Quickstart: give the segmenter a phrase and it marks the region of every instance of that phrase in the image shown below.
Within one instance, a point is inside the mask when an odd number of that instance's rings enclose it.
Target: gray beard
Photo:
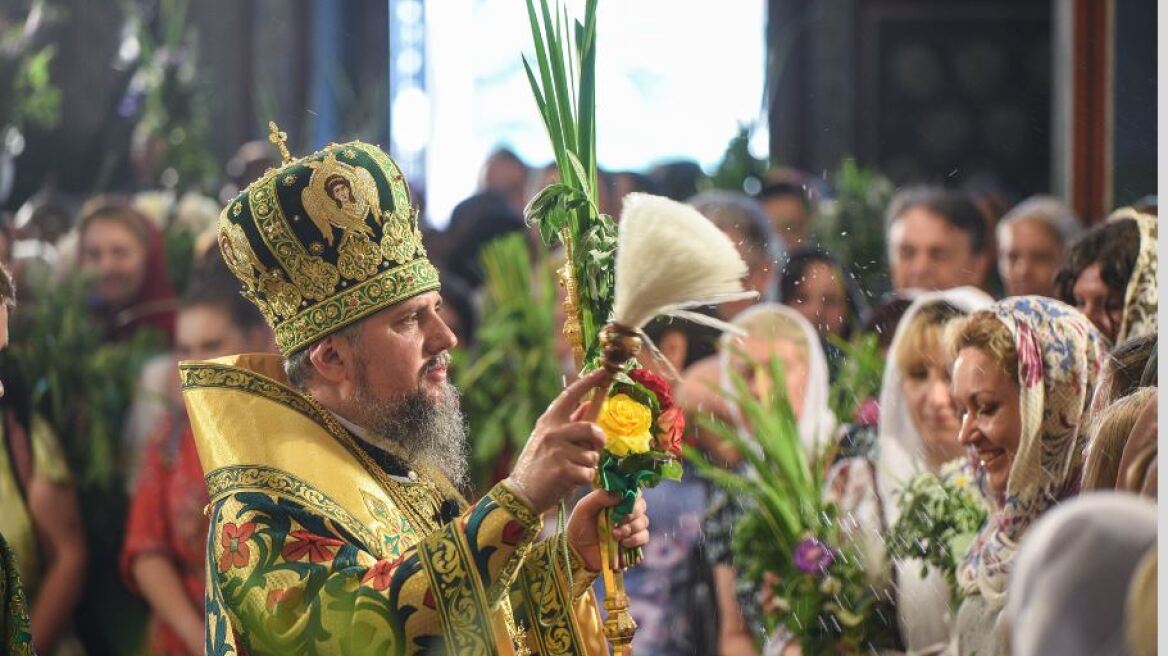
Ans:
[[[440,396],[436,401],[421,390],[387,401],[377,399],[371,394],[363,376],[358,382],[354,403],[365,427],[379,437],[390,441],[403,450],[410,462],[419,462],[438,469],[458,488],[465,489],[469,484],[469,453],[466,424],[460,408],[458,389],[449,383],[443,383]]]

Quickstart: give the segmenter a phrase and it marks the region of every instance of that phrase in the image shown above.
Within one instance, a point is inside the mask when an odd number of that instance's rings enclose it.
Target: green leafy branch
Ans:
[[[808,454],[801,443],[796,419],[783,385],[773,385],[764,399],[757,399],[741,377],[733,373],[731,401],[736,404],[753,439],[742,436],[737,429],[719,421],[703,421],[704,427],[734,446],[743,455],[749,474],[722,470],[691,449],[686,455],[702,473],[744,505],[745,513],[735,526],[732,541],[733,559],[742,576],[758,590],[769,587],[770,601],[762,619],[768,632],[782,625],[799,639],[804,654],[867,652],[891,644],[892,624],[880,610],[886,602],[868,586],[861,558],[839,529],[838,508],[823,495],[824,474],[829,454]],[[810,570],[799,560],[798,551],[812,543],[831,555],[821,570]],[[774,357],[766,368],[756,364],[755,376],[768,375],[773,381],[785,380],[781,361]]]
[[[557,4],[554,13],[546,0],[540,0],[538,13],[534,0],[526,1],[534,48],[534,67],[526,55],[521,59],[542,120],[549,136],[561,180],[538,193],[524,212],[528,223],[538,224],[545,243],[551,245],[558,241],[565,246],[569,260],[567,267],[577,284],[579,321],[586,363],[594,363],[599,354],[598,333],[611,314],[614,280],[612,276],[616,227],[611,218],[599,212],[597,197],[598,174],[596,152],[596,0],[586,1],[584,22],[570,20],[566,8]]]
[[[901,494],[898,503],[900,514],[897,522],[886,537],[890,556],[897,559],[918,559],[922,561],[922,577],[931,567],[945,576],[952,594],[951,605],[955,609],[962,599],[956,579],[958,560],[964,557],[977,533],[988,518],[988,510],[983,500],[973,487],[971,476],[956,470],[939,476],[929,473],[921,474],[911,480]]]

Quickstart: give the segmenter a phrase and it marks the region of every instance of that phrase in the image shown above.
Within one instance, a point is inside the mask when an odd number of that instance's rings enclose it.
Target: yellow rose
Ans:
[[[606,449],[616,456],[623,456],[633,453],[642,453],[650,451],[652,415],[650,408],[636,401],[625,394],[618,394],[606,399],[597,422],[607,437]]]

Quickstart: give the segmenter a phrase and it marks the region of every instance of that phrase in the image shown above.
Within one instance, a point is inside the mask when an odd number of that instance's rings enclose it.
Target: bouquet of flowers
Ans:
[[[887,600],[868,585],[856,548],[847,542],[839,524],[837,506],[824,498],[823,487],[827,459],[821,454],[807,454],[799,438],[796,419],[782,385],[772,385],[765,398],[757,399],[740,376],[734,374],[731,401],[737,404],[745,425],[750,426],[750,438],[742,436],[736,428],[717,421],[704,422],[707,428],[736,447],[749,467],[747,473],[734,473],[715,467],[695,452],[688,453],[701,472],[738,499],[745,510],[734,531],[731,551],[739,573],[761,593],[764,626],[769,634],[783,631],[799,641],[804,654],[859,653],[892,645],[895,619],[886,609]],[[756,373],[777,381],[785,380],[782,363],[776,358]]]
[[[944,574],[952,592],[951,604],[954,608],[960,603],[960,593],[956,581],[956,571],[959,561],[966,553],[988,516],[988,509],[971,476],[960,461],[954,461],[943,470],[940,476],[929,473],[920,474],[911,480],[902,492],[898,503],[900,511],[899,518],[886,538],[890,556],[897,559],[915,558],[923,561],[922,576],[929,567],[934,568]]]
[[[605,393],[594,394],[582,418],[597,421],[609,436],[595,485],[622,497],[620,505],[600,518],[601,549],[606,599],[605,633],[618,656],[628,654],[636,626],[628,612],[621,571],[637,554],[621,562],[611,528],[631,510],[638,488],[681,474],[675,456],[681,429],[678,410],[672,407],[665,382],[630,369],[643,342],[643,327],[656,316],[667,315],[704,321],[723,330],[730,325],[692,312],[692,308],[754,296],[741,285],[747,266],[729,238],[693,208],[668,199],[644,194],[629,194],[624,200],[620,228],[597,208],[595,77],[597,0],[586,0],[583,23],[570,21],[565,8],[550,9],[547,0],[541,0],[538,16],[533,0],[526,1],[533,39],[535,68],[523,59],[535,100],[553,146],[560,181],[539,192],[524,211],[528,221],[537,224],[545,241],[558,240],[564,247],[566,263],[560,275],[566,292],[564,335],[572,346],[577,365],[584,371],[603,367]]]
[[[681,442],[685,427],[684,413],[674,404],[669,383],[643,367],[617,375],[609,395],[605,400],[597,422],[607,437],[607,444],[601,455],[598,473],[600,488],[621,495],[621,502],[614,508],[612,521],[615,526],[631,511],[639,489],[643,487],[654,487],[663,479],[680,481],[683,469],[677,459],[681,456]],[[626,564],[635,564],[643,558],[639,548],[625,555]]]

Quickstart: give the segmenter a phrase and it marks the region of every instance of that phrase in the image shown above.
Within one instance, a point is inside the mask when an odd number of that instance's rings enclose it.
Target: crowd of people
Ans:
[[[767,173],[755,194],[708,190],[697,167],[670,164],[651,172],[602,173],[601,209],[619,219],[621,199],[629,192],[655,193],[688,202],[731,238],[748,266],[744,285],[759,297],[707,309],[742,329],[745,338],[720,337],[705,327],[679,320],[653,322],[646,330],[670,364],[643,362],[676,379],[673,393],[690,420],[689,442],[720,467],[742,469],[742,456],[697,420],[708,415],[750,433],[730,394],[733,376],[743,377],[761,399],[769,385],[784,385],[808,452],[836,449],[827,484],[862,552],[874,586],[891,591],[900,646],[911,653],[1044,654],[1155,653],[1157,211],[1154,198],[1104,217],[1076,217],[1061,200],[1044,196],[1021,200],[1001,216],[964,191],[929,186],[902,188],[886,209],[885,230],[891,292],[875,297],[818,239],[816,193],[825,183],[788,168]],[[35,649],[42,654],[115,653],[116,646],[76,615],[86,572],[115,570],[149,608],[149,634],[131,653],[203,654],[209,493],[182,398],[177,362],[278,349],[262,314],[244,298],[216,243],[216,202],[147,202],[157,194],[89,198],[74,211],[36,206],[33,219],[0,232],[0,259],[11,275],[0,276],[0,319],[37,307],[44,279],[84,276],[87,325],[107,343],[126,343],[147,332],[157,338],[157,354],[142,366],[125,417],[119,462],[129,496],[118,554],[92,549],[83,518],[93,500],[78,495],[77,464],[65,456],[75,435],[57,434],[29,394],[14,388],[3,398],[0,533],[11,548],[27,598]],[[759,619],[767,594],[740,580],[730,549],[735,522],[745,510],[688,466],[685,479],[644,492],[654,535],[643,563],[626,574],[639,654],[744,654],[797,649],[787,636],[763,633]],[[504,149],[485,162],[478,193],[456,206],[444,230],[424,229],[425,245],[441,275],[443,319],[464,349],[474,349],[484,277],[478,254],[494,239],[513,232],[540,238],[523,220],[524,206],[557,172],[534,168]],[[891,559],[880,535],[896,522],[903,483],[920,471],[977,479],[991,514],[959,566],[956,590],[916,562]],[[833,413],[830,389],[846,367],[844,344],[874,335],[886,363],[878,394],[857,401],[852,417]],[[252,144],[231,183],[238,190],[270,166]],[[178,222],[194,237],[177,270],[164,236]],[[750,362],[782,359],[786,381],[759,377]],[[964,598],[956,614],[946,611],[954,591]],[[175,270],[189,271],[183,290],[171,278]],[[66,226],[50,230],[54,212]]]

